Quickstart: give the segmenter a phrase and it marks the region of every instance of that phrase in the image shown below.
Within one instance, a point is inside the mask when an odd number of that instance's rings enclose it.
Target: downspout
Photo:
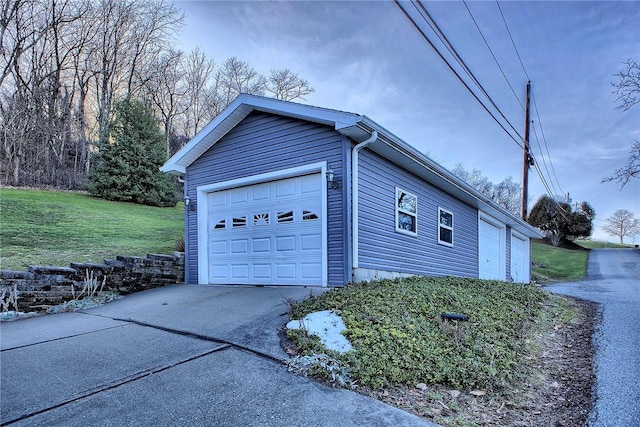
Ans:
[[[188,270],[189,248],[189,235],[188,231],[189,215],[188,209],[185,205],[183,216],[184,226],[183,230],[184,236],[184,275],[183,279],[185,285],[189,283],[189,275]],[[178,175],[178,182],[183,184],[183,201],[187,194],[187,185],[183,176]]]
[[[352,232],[352,269],[357,269],[359,264],[358,257],[359,250],[358,247],[358,236],[359,232],[358,221],[358,169],[358,155],[359,151],[368,145],[376,141],[378,137],[378,133],[374,130],[371,134],[370,138],[358,144],[353,148],[351,161],[352,171],[352,181],[351,185],[352,191],[351,216]]]

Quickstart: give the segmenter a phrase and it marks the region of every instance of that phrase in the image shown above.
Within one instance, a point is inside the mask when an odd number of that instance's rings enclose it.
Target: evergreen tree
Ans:
[[[128,98],[116,105],[114,118],[110,125],[110,138],[100,149],[93,172],[89,176],[88,190],[92,195],[109,200],[129,202],[155,206],[175,206],[177,199],[175,178],[158,170],[167,158],[164,143],[164,137],[156,125],[153,114],[150,110],[135,100]]]
[[[588,202],[582,202],[574,213],[570,204],[562,202],[557,202],[547,195],[542,195],[531,210],[528,219],[529,223],[543,231],[554,246],[558,246],[566,239],[572,240],[581,237],[587,237],[591,235],[595,212]]]

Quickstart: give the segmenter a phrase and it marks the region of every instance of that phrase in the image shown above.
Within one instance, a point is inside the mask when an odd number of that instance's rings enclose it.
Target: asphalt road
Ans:
[[[587,279],[583,281],[557,284],[547,287],[550,291],[601,303],[602,322],[595,333],[594,340],[596,348],[596,384],[595,388],[596,402],[589,419],[589,426],[604,427],[640,426],[640,251],[629,249],[597,249],[591,251],[589,257]]]

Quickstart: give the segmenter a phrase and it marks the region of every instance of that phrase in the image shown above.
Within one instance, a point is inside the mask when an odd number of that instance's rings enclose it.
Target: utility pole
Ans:
[[[530,91],[531,85],[529,80],[526,87],[525,116],[524,143],[522,185],[522,193],[521,216],[524,221],[527,221],[527,209],[528,187],[528,176],[529,166],[533,164],[532,159],[530,155],[529,142],[530,111]]]

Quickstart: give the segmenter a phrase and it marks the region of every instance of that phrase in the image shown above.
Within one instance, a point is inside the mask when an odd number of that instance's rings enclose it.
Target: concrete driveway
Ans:
[[[300,300],[310,295],[310,289],[298,287],[237,287],[175,285],[130,295],[101,307],[81,312],[45,316],[0,324],[1,425],[136,426],[408,426],[434,426],[424,420],[380,402],[343,389],[333,389],[321,383],[289,374],[282,362],[287,356],[279,346],[278,329],[288,321],[286,300]]]

